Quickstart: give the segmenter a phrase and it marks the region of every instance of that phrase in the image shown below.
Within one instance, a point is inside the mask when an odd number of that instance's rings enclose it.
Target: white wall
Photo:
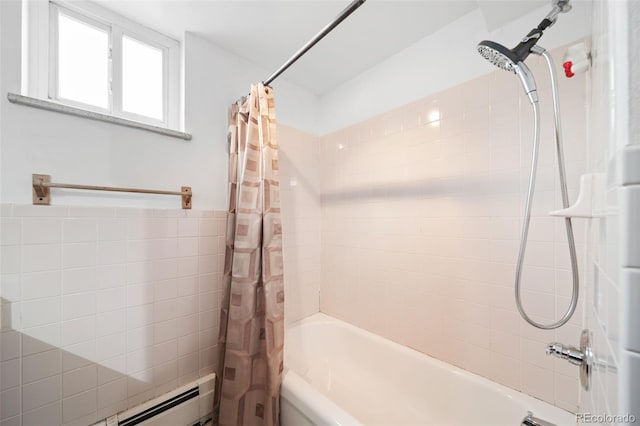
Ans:
[[[186,93],[185,121],[186,129],[194,135],[194,142],[206,145],[203,153],[194,147],[185,151],[185,169],[178,173],[184,174],[187,170],[193,169],[192,173],[197,173],[195,182],[205,188],[207,194],[211,193],[213,197],[213,205],[217,208],[226,208],[227,200],[227,142],[226,138],[228,106],[240,97],[249,93],[250,84],[265,79],[268,74],[267,70],[256,67],[246,60],[236,56],[193,34],[187,33],[185,37],[185,55]],[[276,118],[279,123],[302,129],[314,129],[316,116],[315,106],[316,100],[313,95],[281,79],[276,87]],[[207,186],[215,185],[210,191]]]
[[[482,14],[479,9],[468,14],[432,35],[421,40],[321,97],[319,111],[322,121],[318,129],[319,135],[323,135],[432,94],[487,73],[496,69],[476,53],[476,44],[485,39],[494,40],[510,47],[514,45],[549,12],[549,7],[545,6],[491,33],[486,30]],[[588,6],[587,2],[573,2],[574,7],[571,12],[560,16],[556,25],[545,33],[541,45],[549,50],[585,36],[590,33]]]
[[[266,78],[270,70],[261,69],[192,34],[186,34],[184,39],[185,59],[185,128],[194,138],[189,142],[143,131],[8,103],[6,92],[20,93],[21,46],[20,41],[21,6],[18,0],[1,1],[2,14],[1,33],[2,79],[0,86],[2,98],[0,148],[2,152],[0,201],[7,203],[30,204],[31,200],[30,182],[32,173],[50,174],[54,182],[61,182],[177,190],[184,185],[192,185],[194,209],[226,208],[226,174],[227,162],[226,147],[226,112],[228,105],[240,96],[248,93],[250,84]],[[283,80],[278,80],[278,121],[295,128],[314,129],[316,96]],[[179,205],[178,198],[104,193],[96,195],[85,192],[57,190],[51,204],[66,205],[103,205],[173,208]]]
[[[635,117],[640,117],[640,81],[637,77],[640,73],[640,57],[637,55],[630,55],[629,60],[631,68],[630,71],[630,76],[636,76],[636,78],[631,78],[629,82],[630,86],[630,107],[629,116],[632,117],[630,124],[630,135],[640,135],[640,120],[632,118]],[[629,2],[629,24],[628,26],[629,52],[636,52],[640,51],[640,4],[637,2]],[[640,144],[640,138],[636,137],[629,143],[636,144]]]

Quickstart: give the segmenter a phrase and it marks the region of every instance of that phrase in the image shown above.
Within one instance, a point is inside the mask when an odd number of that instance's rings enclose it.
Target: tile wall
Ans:
[[[319,311],[320,271],[320,239],[321,233],[320,182],[319,143],[318,138],[286,126],[279,125],[278,130],[281,200],[283,223],[283,235],[285,272],[285,316],[287,324]]]
[[[612,54],[609,44],[610,17],[607,4],[594,4],[593,43],[593,67],[591,71],[591,103],[588,171],[605,174],[607,183],[601,194],[595,194],[605,200],[602,211],[603,217],[589,221],[587,253],[587,267],[585,279],[587,300],[586,307],[586,324],[592,333],[594,352],[605,364],[594,369],[591,391],[581,394],[581,412],[595,414],[610,414],[617,411],[618,402],[617,381],[617,369],[619,365],[618,347],[619,323],[618,313],[619,285],[620,280],[619,267],[618,222],[619,190],[617,186],[615,156],[617,151],[610,110],[614,110],[614,99],[610,82],[612,67]]]
[[[589,151],[589,169],[605,176],[606,184],[599,196],[603,201],[601,218],[593,220],[589,230],[587,273],[587,303],[586,316],[587,326],[592,332],[594,354],[598,361],[593,376],[591,390],[582,394],[583,412],[599,415],[604,424],[616,423],[615,417],[606,418],[602,416],[621,416],[619,424],[626,424],[624,416],[632,415],[640,420],[640,343],[638,338],[640,291],[640,268],[638,220],[640,213],[640,176],[637,172],[640,158],[636,135],[630,130],[637,120],[632,114],[627,117],[628,110],[638,103],[632,99],[639,94],[630,90],[622,96],[620,92],[625,85],[622,80],[629,71],[626,62],[627,51],[623,50],[634,42],[634,37],[627,40],[618,19],[628,20],[630,31],[637,29],[637,23],[633,24],[634,9],[637,21],[639,8],[634,2],[595,2],[593,9],[593,66],[591,84],[591,99]]]
[[[633,415],[638,422],[640,418],[640,311],[640,232],[639,224],[640,210],[640,114],[640,84],[638,80],[640,73],[640,60],[637,55],[640,31],[640,3],[629,0],[617,15],[626,21],[627,34],[611,41],[617,50],[618,63],[616,67],[618,78],[628,76],[627,97],[621,97],[626,103],[621,106],[622,111],[618,123],[625,125],[627,131],[618,133],[616,138],[619,149],[617,158],[621,176],[620,201],[620,224],[619,228],[621,277],[619,302],[621,307],[619,311],[620,327],[619,334],[620,368],[618,372],[618,415]],[[627,56],[628,69],[621,58]]]
[[[578,404],[578,368],[545,355],[546,344],[555,341],[577,345],[582,327],[582,299],[571,322],[557,331],[541,331],[526,324],[517,313],[513,293],[514,273],[531,156],[532,118],[530,106],[517,78],[500,70],[321,138],[322,254],[321,310],[363,328],[574,412]],[[523,277],[524,306],[533,318],[546,323],[560,317],[570,300],[571,276],[563,221],[547,216],[548,211],[561,208],[554,150],[551,100],[546,65],[538,58],[527,59],[538,80],[542,117],[542,144],[530,236]],[[581,74],[568,81],[561,72],[562,49],[553,52],[559,77],[570,198],[575,201],[580,175],[586,171],[586,77]],[[574,222],[581,275],[583,271],[586,233],[584,221]]]
[[[2,325],[0,337],[1,426],[50,424],[86,425],[214,372],[218,327],[221,273],[224,253],[225,212],[14,205],[2,205],[0,214]]]

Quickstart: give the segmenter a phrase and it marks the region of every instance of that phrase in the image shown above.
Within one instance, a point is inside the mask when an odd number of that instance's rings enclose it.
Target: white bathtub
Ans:
[[[285,348],[285,371],[281,394],[281,426],[331,425],[465,425],[518,426],[529,410],[538,418],[563,426],[576,424],[574,415],[536,399],[415,351],[323,314],[317,314],[289,326],[287,330]]]

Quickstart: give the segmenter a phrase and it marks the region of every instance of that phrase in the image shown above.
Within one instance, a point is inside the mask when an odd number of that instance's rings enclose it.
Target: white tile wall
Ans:
[[[197,211],[2,205],[1,229],[2,265],[0,277],[2,304],[2,326],[0,331],[1,425],[88,424],[204,376],[214,371],[217,354],[216,349],[226,213],[219,211]]]
[[[289,127],[279,125],[278,130],[281,201],[283,224],[283,242],[285,269],[285,317],[288,324],[319,311],[320,273],[320,234],[321,220],[320,197],[320,150],[319,139]]]
[[[532,129],[531,109],[517,78],[500,70],[321,138],[322,253],[321,311],[574,412],[578,405],[578,370],[545,356],[546,343],[558,340],[577,345],[583,320],[580,308],[567,327],[556,331],[538,331],[519,318],[513,298],[513,281],[530,164]],[[526,309],[537,321],[550,322],[561,315],[570,298],[570,278],[566,239],[561,221],[549,217],[547,212],[561,207],[552,134],[549,80],[541,60],[528,59],[538,81],[543,118],[542,143],[531,229],[523,276],[523,298]],[[579,175],[586,170],[586,75],[559,81],[570,197],[576,199]],[[584,267],[585,223],[574,222],[581,272]],[[551,53],[560,68],[562,49]]]
[[[638,217],[633,213],[635,185],[634,174],[628,172],[631,168],[638,169],[637,159],[631,149],[629,157],[625,157],[625,145],[629,143],[623,136],[625,123],[620,120],[620,105],[613,76],[617,75],[619,64],[614,56],[618,43],[622,43],[615,34],[615,15],[624,2],[595,2],[593,6],[593,67],[591,73],[591,105],[589,133],[589,170],[605,174],[607,178],[606,191],[600,196],[606,200],[602,218],[593,220],[590,224],[587,248],[586,301],[586,324],[593,334],[594,353],[601,364],[594,369],[591,391],[581,393],[581,412],[603,415],[618,415],[633,414],[640,419],[640,400],[632,382],[638,383],[638,374],[631,362],[640,349],[633,344],[637,333],[635,314],[640,297],[638,283],[635,279],[640,263],[635,257],[634,247],[638,247],[636,223]]]

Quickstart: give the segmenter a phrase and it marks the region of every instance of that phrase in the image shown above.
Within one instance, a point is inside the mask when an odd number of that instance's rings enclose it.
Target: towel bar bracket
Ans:
[[[50,188],[44,185],[51,183],[51,179],[50,175],[34,174],[32,176],[33,189],[32,194],[33,205],[50,205]]]
[[[191,187],[187,186],[182,186],[181,188],[182,196],[181,194],[182,200],[182,209],[191,209],[192,207],[192,192]]]

